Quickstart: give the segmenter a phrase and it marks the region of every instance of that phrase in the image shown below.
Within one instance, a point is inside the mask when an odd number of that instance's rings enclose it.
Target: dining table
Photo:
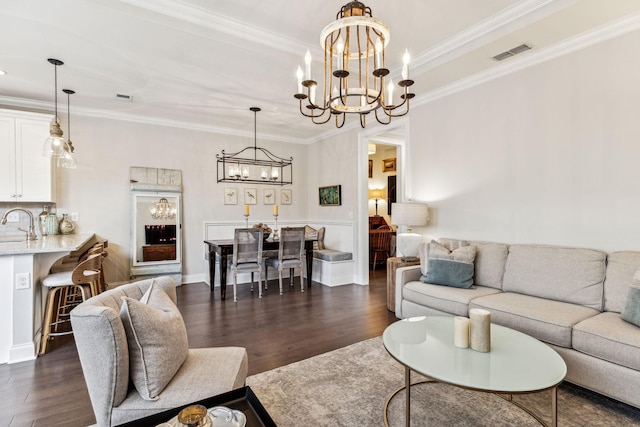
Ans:
[[[208,245],[209,261],[210,292],[214,292],[214,282],[216,270],[216,255],[220,258],[220,283],[221,301],[226,299],[227,274],[228,264],[228,257],[233,255],[233,239],[216,239],[214,240],[205,240],[204,243]],[[307,287],[311,287],[313,264],[313,257],[314,243],[318,239],[311,238],[307,238],[304,245],[305,249],[307,280]],[[264,240],[263,245],[263,251],[279,249],[279,241],[269,238]]]

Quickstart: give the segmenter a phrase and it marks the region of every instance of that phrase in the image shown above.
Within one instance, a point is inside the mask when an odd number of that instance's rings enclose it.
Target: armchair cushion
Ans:
[[[120,313],[127,337],[130,361],[130,378],[143,399],[148,400],[156,400],[162,391],[172,379],[187,358],[188,350],[188,342],[186,328],[182,317],[178,309],[169,296],[153,282],[147,291],[140,300],[124,296]]]

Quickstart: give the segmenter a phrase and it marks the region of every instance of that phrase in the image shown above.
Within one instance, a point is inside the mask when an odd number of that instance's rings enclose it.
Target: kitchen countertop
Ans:
[[[94,236],[93,232],[85,234],[76,234],[60,235],[38,236],[37,240],[33,241],[29,241],[25,239],[18,241],[6,241],[0,240],[0,256],[7,255],[29,254],[53,252],[68,252],[76,250],[83,246],[86,242]]]

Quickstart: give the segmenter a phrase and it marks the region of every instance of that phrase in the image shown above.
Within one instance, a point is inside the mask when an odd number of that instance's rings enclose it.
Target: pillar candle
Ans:
[[[470,322],[469,318],[458,316],[454,317],[454,346],[461,348],[469,348],[469,326]]]
[[[469,311],[470,323],[470,343],[472,349],[481,352],[489,352],[491,347],[490,324],[490,312],[483,309],[472,309]]]
[[[245,204],[244,207],[244,214],[245,216],[249,216],[250,214],[250,209],[249,205]]]
[[[278,210],[278,205],[274,205],[273,208],[273,216],[278,216],[279,211]]]

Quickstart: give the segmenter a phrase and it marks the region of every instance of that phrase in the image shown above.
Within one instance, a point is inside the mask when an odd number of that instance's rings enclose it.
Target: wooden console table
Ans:
[[[209,265],[210,291],[214,292],[215,267],[216,255],[220,256],[220,277],[221,299],[226,300],[226,293],[228,256],[233,255],[233,239],[225,239],[223,240],[205,240],[204,243],[208,245],[209,255]],[[313,243],[318,239],[306,239],[305,244],[306,270],[307,276],[307,287],[311,286],[313,263]],[[263,251],[272,250],[278,250],[279,246],[279,241],[275,241],[271,239],[266,239],[263,244]]]

